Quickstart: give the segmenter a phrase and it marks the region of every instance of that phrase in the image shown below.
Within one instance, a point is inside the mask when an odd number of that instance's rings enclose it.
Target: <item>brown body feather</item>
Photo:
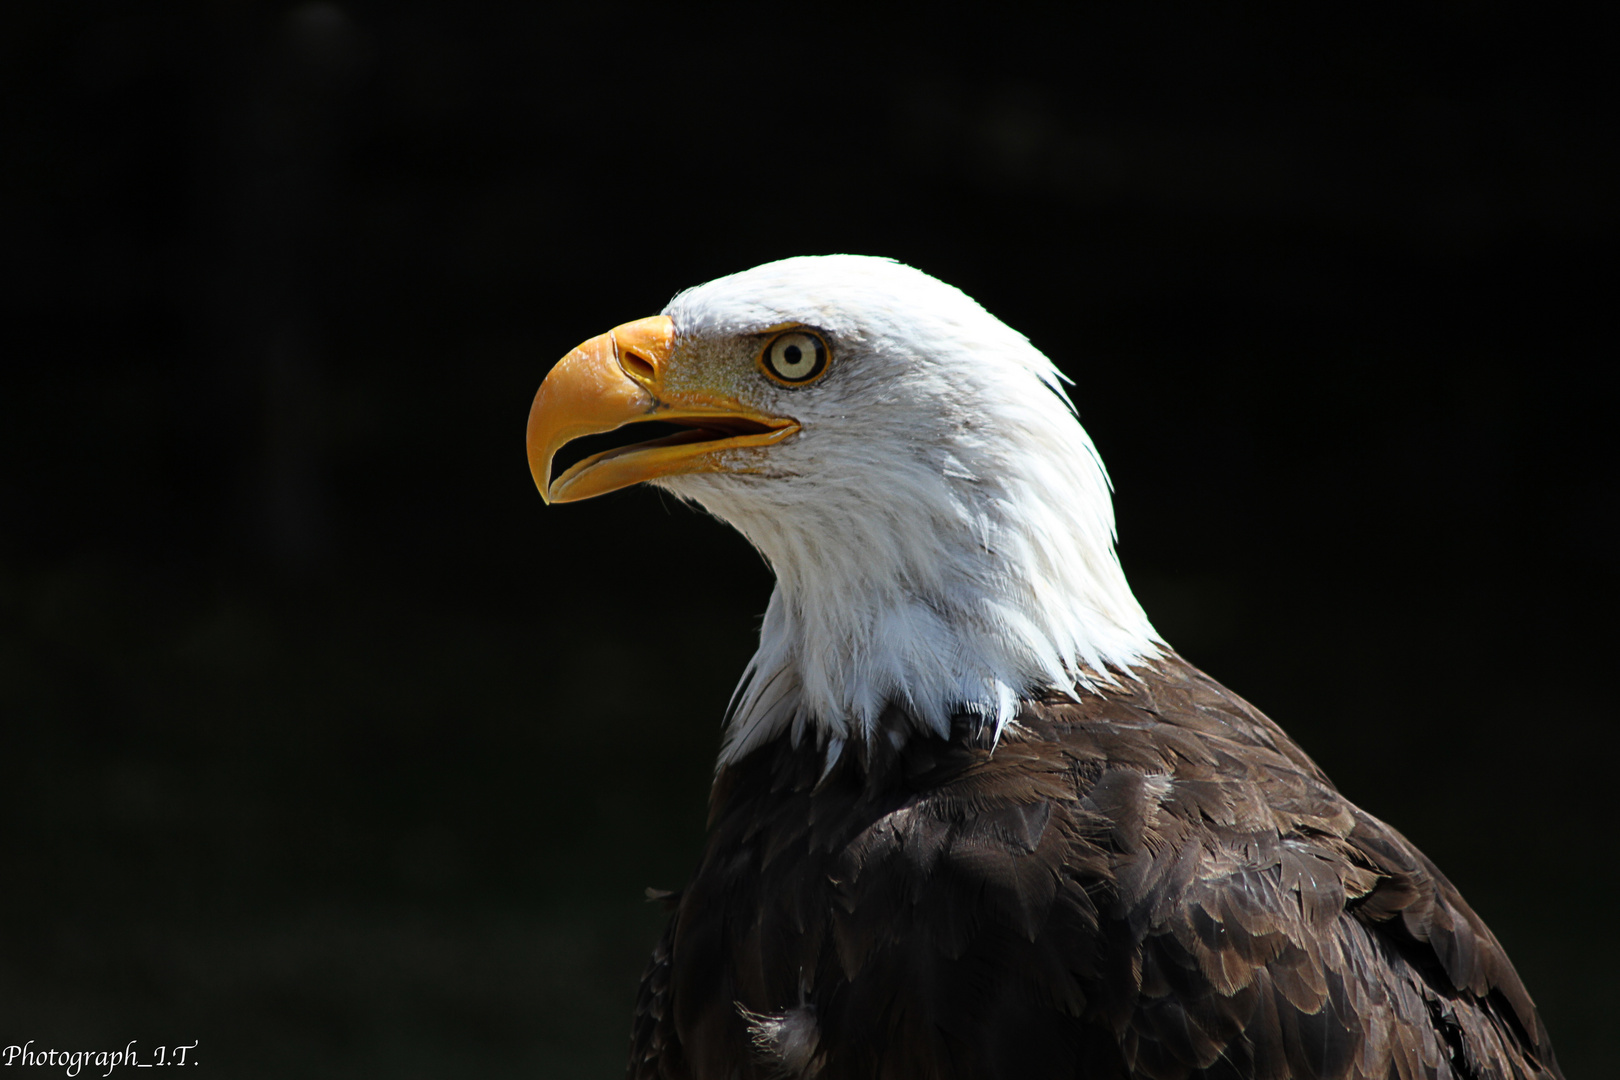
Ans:
[[[954,737],[848,750],[826,776],[818,752],[780,739],[723,770],[715,783],[708,848],[654,955],[638,1000],[629,1073],[632,1080],[743,1080],[810,1076],[828,1080],[1013,1080],[1147,1078],[1561,1078],[1545,1030],[1502,948],[1449,882],[1402,835],[1344,799],[1311,760],[1268,718],[1174,655],[1104,693],[1031,702],[994,749],[964,726]]]

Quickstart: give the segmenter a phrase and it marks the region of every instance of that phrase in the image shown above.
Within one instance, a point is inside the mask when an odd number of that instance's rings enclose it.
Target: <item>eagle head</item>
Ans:
[[[1063,389],[1063,377],[1040,351],[958,289],[890,259],[837,255],[787,258],[680,292],[659,315],[624,324],[579,346],[556,365],[537,392],[528,422],[528,454],[536,484],[549,503],[576,501],[646,481],[696,503],[744,533],[777,575],[758,646],[735,697],[720,763],[732,762],[773,737],[813,738],[833,762],[848,739],[944,734],[962,718],[998,734],[1030,694],[1127,677],[1133,666],[1159,655],[1160,642],[1126,583],[1114,550],[1114,521],[1106,472]],[[591,455],[553,477],[555,453],[572,440],[651,420],[680,426],[676,434]]]

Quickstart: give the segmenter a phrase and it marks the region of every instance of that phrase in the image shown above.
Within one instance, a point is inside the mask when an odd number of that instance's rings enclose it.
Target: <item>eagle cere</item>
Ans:
[[[1545,1028],[1503,949],[1446,878],[1400,834],[1348,801],[1279,726],[1176,654],[1151,627],[1117,563],[1108,477],[1048,358],[960,291],[897,262],[854,255],[777,261],[682,292],[661,313],[595,337],[562,359],[542,384],[530,412],[527,453],[542,496],[563,503],[650,481],[733,525],[759,549],[777,577],[754,655],[733,698],[711,795],[710,838],[691,883],[668,901],[672,915],[642,984],[632,1032],[631,1080],[751,1078],[1339,1078],[1561,1078]],[[677,424],[680,434],[593,454],[553,477],[552,459],[567,442],[648,420]]]

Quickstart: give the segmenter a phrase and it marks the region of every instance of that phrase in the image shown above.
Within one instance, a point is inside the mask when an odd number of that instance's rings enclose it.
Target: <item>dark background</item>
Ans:
[[[1620,943],[1614,898],[1613,395],[1614,118],[1599,111],[1612,41],[1595,25],[1512,4],[1414,4],[1397,22],[1341,5],[1099,6],[1034,17],[1002,4],[979,11],[585,3],[105,4],[12,0],[0,39],[6,369],[0,389],[0,1043],[96,1049],[185,1043],[214,1076],[613,1076],[621,1072],[634,985],[663,918],[640,890],[680,886],[697,853],[720,712],[751,647],[770,576],[737,535],[646,490],[548,511],[532,489],[521,440],[529,399],[552,361],[582,339],[658,309],[677,289],[786,254],[849,251],[896,256],[963,287],[1057,359],[1116,481],[1124,565],[1166,638],[1290,729],[1353,799],[1404,830],[1452,876],[1516,958],[1573,1079],[1610,1064]]]

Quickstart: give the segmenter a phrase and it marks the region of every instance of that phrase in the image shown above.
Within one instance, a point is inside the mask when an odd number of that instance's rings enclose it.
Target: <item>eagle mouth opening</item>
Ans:
[[[606,461],[649,450],[670,447],[690,447],[692,453],[702,453],[702,443],[726,444],[741,437],[770,435],[782,430],[784,423],[771,424],[735,415],[717,415],[686,418],[654,419],[635,421],[608,432],[585,436],[571,441],[559,449],[553,462],[548,483]]]

